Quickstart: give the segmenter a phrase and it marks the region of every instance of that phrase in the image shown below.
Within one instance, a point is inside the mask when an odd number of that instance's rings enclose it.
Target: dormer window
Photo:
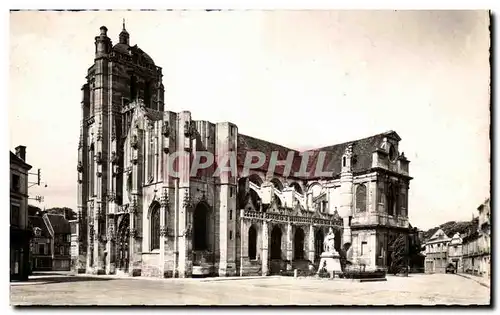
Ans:
[[[397,152],[394,146],[392,145],[390,145],[389,152],[389,158],[391,162],[394,162],[396,160],[397,156]]]

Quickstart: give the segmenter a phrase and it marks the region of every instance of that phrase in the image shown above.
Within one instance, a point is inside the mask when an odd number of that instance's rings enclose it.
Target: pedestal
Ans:
[[[318,269],[318,275],[323,268],[330,274],[331,278],[332,277],[336,274],[340,273],[342,271],[340,261],[340,255],[337,253],[323,252],[320,257],[321,257],[320,262]]]

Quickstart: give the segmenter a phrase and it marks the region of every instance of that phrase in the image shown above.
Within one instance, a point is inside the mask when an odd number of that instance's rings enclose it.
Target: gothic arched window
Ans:
[[[148,176],[147,178],[148,182],[152,181],[154,177],[154,136],[152,135],[150,137],[150,141],[148,151],[148,161],[147,159],[148,166],[147,164],[148,172]],[[152,129],[151,128],[151,132],[152,134]]]
[[[359,212],[365,212],[366,210],[366,206],[367,190],[365,185],[363,184],[359,184],[356,190],[356,211]]]
[[[94,195],[94,185],[95,169],[94,162],[95,164],[94,157],[94,146],[93,143],[90,147],[89,154],[89,193],[90,197],[93,197]]]
[[[150,220],[151,242],[151,250],[159,249],[160,247],[160,209],[159,205],[155,204],[151,212]]]

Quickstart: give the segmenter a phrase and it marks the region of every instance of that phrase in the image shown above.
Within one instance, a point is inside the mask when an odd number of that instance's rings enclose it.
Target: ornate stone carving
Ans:
[[[93,240],[94,238],[94,228],[93,224],[89,224],[89,236],[90,240]]]
[[[168,228],[166,226],[162,226],[160,229],[160,236],[163,237],[164,237],[168,236]]]
[[[131,203],[130,204],[128,208],[128,213],[132,214],[136,214],[138,211],[138,207],[136,202],[134,201]]]
[[[93,116],[91,117],[87,120],[87,126],[88,126],[92,125],[95,121],[95,117]]]
[[[135,229],[129,228],[129,235],[135,239],[139,238],[139,234],[137,230],[138,229]]]
[[[138,139],[137,135],[133,135],[130,141],[130,144],[133,149],[137,149],[138,147]]]
[[[184,207],[189,210],[192,208],[193,208],[193,203],[190,196],[188,192],[185,192],[185,194],[183,200],[183,207]]]
[[[168,121],[164,121],[162,128],[162,135],[167,138],[170,136],[170,132],[171,132],[170,128],[169,123]]]
[[[191,139],[195,138],[197,134],[196,126],[194,121],[188,122],[187,120],[184,125],[184,134],[185,136],[190,138]]]
[[[110,157],[111,162],[113,165],[117,164],[119,160],[118,156],[114,150],[111,154],[111,159]]]
[[[102,125],[100,121],[99,120],[99,125],[98,127],[96,140],[98,141],[102,140]]]
[[[79,178],[77,181],[78,184],[82,184],[83,182],[83,180]]]
[[[184,230],[182,234],[183,236],[187,237],[191,237],[192,235],[192,228],[191,226],[187,226]]]
[[[98,178],[102,177],[102,172],[96,172],[96,174]]]
[[[115,240],[115,235],[114,231],[113,226],[111,226],[108,228],[107,235],[107,240],[108,240],[113,243],[114,243],[116,239]]]
[[[81,161],[79,161],[77,165],[77,171],[80,173],[84,172],[83,171],[83,165]]]
[[[115,165],[114,168],[114,170],[112,174],[114,178],[115,177],[118,176],[122,171],[122,170],[119,166]]]
[[[81,149],[83,146],[83,137],[81,132],[80,134],[78,146],[78,149]]]
[[[116,199],[116,194],[113,192],[109,192],[107,195],[107,201],[112,202],[114,202]]]
[[[102,154],[101,152],[97,152],[95,159],[97,164],[100,164],[98,165],[102,164],[103,160],[102,162]]]
[[[168,190],[166,189],[164,189],[161,196],[160,201],[161,206],[164,207],[168,209],[169,203],[169,199]]]

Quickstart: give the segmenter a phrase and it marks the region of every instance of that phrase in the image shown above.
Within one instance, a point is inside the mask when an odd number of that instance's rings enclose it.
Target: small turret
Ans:
[[[350,172],[351,172],[352,152],[352,142],[350,145],[349,143],[345,150],[343,157],[342,155],[342,160],[341,173]]]
[[[122,44],[129,45],[129,37],[130,37],[128,32],[127,31],[125,27],[125,19],[123,19],[123,25],[121,33],[119,35],[119,43]]]
[[[110,38],[106,35],[108,30],[105,26],[101,26],[100,29],[100,35],[95,37],[95,43],[96,49],[95,53],[97,58],[107,55],[111,51],[112,45]]]

